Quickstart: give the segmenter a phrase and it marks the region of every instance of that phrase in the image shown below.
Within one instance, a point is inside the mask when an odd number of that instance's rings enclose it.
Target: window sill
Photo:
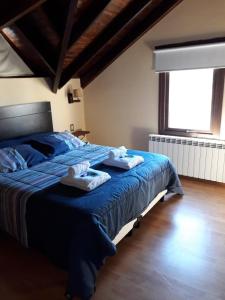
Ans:
[[[211,134],[198,134],[194,133],[185,135],[186,134],[181,134],[181,132],[165,131],[167,132],[161,132],[157,134],[160,135],[170,138],[170,137],[179,138],[186,138],[197,139],[210,140],[221,141],[225,141],[225,138],[223,137],[219,137],[215,135]]]

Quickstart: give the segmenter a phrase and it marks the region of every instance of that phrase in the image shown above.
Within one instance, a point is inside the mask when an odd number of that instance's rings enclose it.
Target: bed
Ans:
[[[107,257],[116,254],[116,245],[151,208],[168,192],[183,194],[177,174],[167,157],[142,151],[129,150],[129,154],[137,154],[144,157],[144,163],[128,171],[106,166],[102,162],[107,156],[112,147],[90,144],[86,144],[62,153],[56,153],[45,160],[30,167],[16,172],[6,173],[0,173],[0,228],[15,238],[26,247],[34,247],[49,257],[54,263],[68,271],[68,283],[66,289],[66,294],[69,299],[75,296],[85,300],[90,299],[94,292],[97,273]],[[52,135],[53,130],[52,125],[51,107],[49,101],[29,104],[3,107],[0,108],[0,149],[22,145],[33,139],[45,139]],[[65,186],[60,183],[60,178],[66,174],[69,167],[84,160],[89,160],[92,168],[110,173],[111,178],[108,182],[88,193],[74,188]]]

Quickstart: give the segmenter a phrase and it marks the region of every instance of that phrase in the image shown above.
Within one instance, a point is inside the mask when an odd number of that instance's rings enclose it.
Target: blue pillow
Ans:
[[[25,144],[25,141],[29,139],[29,140],[40,136],[48,136],[53,134],[53,132],[41,132],[39,133],[35,133],[23,136],[22,136],[15,138],[6,139],[0,140],[0,148],[12,147],[12,148],[17,145]]]
[[[55,137],[60,140],[64,141],[68,146],[70,150],[73,150],[77,148],[78,147],[85,145],[85,143],[83,141],[76,137],[74,135],[67,131],[66,131],[59,133],[55,133],[54,136]]]
[[[15,146],[14,147],[17,151],[23,158],[26,162],[28,167],[31,167],[44,161],[47,160],[47,157],[43,154],[32,147],[30,147],[32,146],[27,144],[24,144]]]
[[[14,149],[12,148],[8,147],[6,148],[0,149],[0,172],[3,173],[16,172],[14,171],[22,170],[27,168],[27,164],[26,163],[22,156]]]
[[[65,141],[60,140],[54,137],[54,135],[50,135],[48,136],[42,136],[33,138],[30,140],[26,141],[26,144],[30,144],[31,146],[44,154],[44,155],[49,156],[53,156],[61,154],[69,151],[69,148]]]

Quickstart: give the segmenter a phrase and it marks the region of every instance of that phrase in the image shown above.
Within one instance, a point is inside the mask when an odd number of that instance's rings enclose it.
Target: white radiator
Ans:
[[[155,153],[163,154],[169,157],[173,163],[178,173],[178,174],[197,178],[221,182],[225,183],[225,141],[191,138],[179,137],[158,135],[154,134],[150,134],[149,138],[149,151]]]

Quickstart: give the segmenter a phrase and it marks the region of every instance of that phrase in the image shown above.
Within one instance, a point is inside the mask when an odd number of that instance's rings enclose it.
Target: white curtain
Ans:
[[[32,71],[28,68],[28,67],[16,53],[1,35],[0,36],[0,77],[22,76],[26,76],[33,75]]]
[[[207,68],[225,68],[225,43],[215,43],[213,44],[207,44],[203,45],[182,47],[162,49],[154,50],[154,68],[156,72],[162,72],[178,70],[196,69]]]

